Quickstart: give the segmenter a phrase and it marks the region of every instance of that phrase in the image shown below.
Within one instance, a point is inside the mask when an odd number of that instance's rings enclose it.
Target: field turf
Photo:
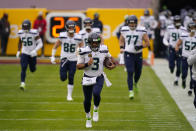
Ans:
[[[90,130],[85,128],[85,115],[83,107],[83,94],[81,84],[81,80],[83,71],[77,71],[75,78],[75,87],[73,93],[74,102],[67,102],[66,99],[67,87],[66,89],[67,82],[61,82],[59,76],[59,65],[38,65],[36,73],[27,72],[26,84],[27,90],[24,92],[19,89],[20,81],[20,65],[14,64],[12,65],[0,65],[0,130],[13,131],[51,131],[55,130],[60,131],[68,130],[66,131],[93,130],[114,130],[118,131],[122,130],[141,131],[192,131],[192,128],[171,97],[159,79],[150,67],[144,66],[141,78],[138,85],[139,91],[133,100],[128,100],[128,89],[126,80],[127,76],[123,67],[118,67],[112,71],[106,70],[105,71],[108,77],[111,81],[113,85],[109,88],[104,86],[102,93],[102,98],[99,111],[100,115],[100,119],[97,123],[93,122],[93,126]],[[91,106],[93,108],[93,101]]]

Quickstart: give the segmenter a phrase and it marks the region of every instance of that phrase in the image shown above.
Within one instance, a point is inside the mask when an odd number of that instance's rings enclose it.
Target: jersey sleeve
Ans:
[[[79,44],[82,42],[82,36],[78,34],[77,34],[74,39],[78,45]]]
[[[126,33],[129,31],[129,27],[127,26],[123,26],[120,30],[121,35],[125,38],[126,37]]]
[[[39,34],[38,30],[34,29],[33,29],[29,32],[35,37],[39,36]]]
[[[19,30],[17,34],[18,34],[18,35],[20,38],[23,33],[24,33],[23,30]]]
[[[77,58],[77,64],[81,64],[85,62],[85,58],[84,55],[86,54],[85,49],[86,48],[79,48],[79,54]]]

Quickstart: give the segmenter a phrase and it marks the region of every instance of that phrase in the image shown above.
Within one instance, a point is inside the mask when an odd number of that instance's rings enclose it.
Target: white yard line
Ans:
[[[177,87],[173,86],[173,83],[175,79],[175,71],[174,74],[170,74],[168,65],[168,61],[164,59],[155,59],[155,63],[153,67],[152,68],[155,72],[156,74],[160,79],[169,93],[185,116],[192,126],[195,131],[196,129],[196,110],[193,104],[194,95],[190,97],[190,96],[187,95],[187,92],[189,88],[189,81],[187,78],[187,87],[186,89],[182,89],[181,84],[181,79],[179,82],[179,86]]]

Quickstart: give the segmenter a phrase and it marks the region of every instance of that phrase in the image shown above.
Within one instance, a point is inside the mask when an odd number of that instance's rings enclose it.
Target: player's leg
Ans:
[[[60,66],[60,77],[61,81],[65,81],[67,78],[67,59],[61,59]]]
[[[168,59],[169,61],[169,65],[170,73],[172,73],[173,74],[175,66],[175,54],[176,56],[175,51],[172,47],[169,47],[169,55]]]
[[[86,123],[86,128],[91,128],[92,126],[92,122],[90,110],[91,106],[92,94],[93,90],[93,86],[83,86],[84,100],[84,104],[83,102],[84,106],[84,107],[86,115],[86,120],[87,118]]]
[[[134,58],[134,54],[125,52],[124,55],[125,64],[127,71],[127,76],[128,74],[127,80],[129,91],[129,98],[132,99],[134,98],[133,85],[133,79],[134,67],[134,63],[135,59]]]
[[[68,101],[72,101],[73,99],[72,98],[72,94],[74,86],[74,77],[76,70],[76,63],[78,62],[74,61],[68,61],[68,79],[67,92],[68,90],[67,99]]]
[[[188,92],[188,95],[191,96],[192,94],[192,93],[194,86],[194,81],[192,75],[192,66],[189,67],[190,71],[190,88]]]
[[[103,87],[104,81],[104,76],[102,75],[98,77],[97,78],[96,82],[98,82],[93,86],[93,90],[94,104],[93,119],[93,121],[98,121],[99,117],[98,111],[100,102],[101,100],[101,92]]]
[[[187,59],[188,58],[182,57],[182,87],[185,88],[186,88],[186,79],[188,71],[188,66]]]
[[[29,57],[29,64],[30,70],[31,72],[35,72],[36,71],[37,57],[36,56],[34,57]]]
[[[196,109],[196,80],[192,81],[194,82],[194,89],[193,87],[194,91],[194,97],[195,95],[194,99],[194,102],[193,102]]]
[[[137,85],[137,84],[141,76],[143,63],[142,53],[138,53],[140,54],[136,54],[135,64],[135,68],[134,81],[134,87],[137,93],[138,90]]]
[[[21,54],[20,62],[21,66],[21,82],[20,89],[24,90],[25,88],[25,84],[26,72],[28,65],[28,60],[29,56],[25,54]]]
[[[176,85],[178,85],[178,81],[180,76],[181,70],[181,56],[179,51],[177,54],[176,52],[176,78],[174,82],[174,85],[178,86]]]

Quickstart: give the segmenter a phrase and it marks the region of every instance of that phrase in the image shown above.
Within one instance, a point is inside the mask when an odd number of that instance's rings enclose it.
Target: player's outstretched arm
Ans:
[[[18,50],[16,56],[16,58],[19,58],[21,47],[22,49],[22,43],[21,39],[19,39]]]
[[[79,63],[76,65],[77,69],[83,69],[86,68],[93,64],[93,58],[92,57],[90,57],[90,60],[87,63]],[[80,59],[79,57],[78,59]],[[77,60],[80,61],[80,60]],[[79,56],[80,57],[80,56]]]
[[[52,54],[50,58],[51,59],[51,63],[54,64],[56,64],[55,60],[55,56],[57,48],[61,45],[61,41],[59,40],[57,40],[53,47],[52,51],[51,55]]]
[[[125,38],[121,35],[119,39],[120,51],[120,53],[123,53],[124,52],[124,48]]]

